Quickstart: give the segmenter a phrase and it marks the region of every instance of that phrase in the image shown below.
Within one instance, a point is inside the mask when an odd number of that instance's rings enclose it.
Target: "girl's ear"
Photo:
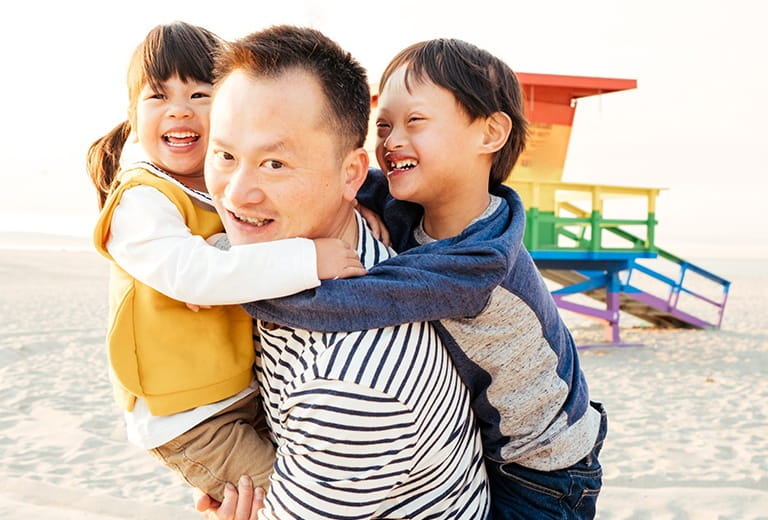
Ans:
[[[345,200],[351,201],[355,200],[359,189],[365,181],[368,172],[369,160],[368,152],[363,148],[357,148],[348,154],[342,165],[344,188],[343,192]]]
[[[512,128],[511,118],[504,112],[499,111],[486,118],[483,139],[483,151],[487,153],[494,153],[503,147],[508,138]]]

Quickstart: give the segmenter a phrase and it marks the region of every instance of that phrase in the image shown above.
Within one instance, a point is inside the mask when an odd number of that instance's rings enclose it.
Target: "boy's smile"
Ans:
[[[416,167],[418,164],[418,160],[413,158],[400,158],[399,154],[388,152],[384,155],[388,166],[384,169],[388,177]]]

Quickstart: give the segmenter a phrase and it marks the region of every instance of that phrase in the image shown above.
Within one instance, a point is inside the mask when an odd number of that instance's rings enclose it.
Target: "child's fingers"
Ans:
[[[207,309],[211,309],[213,307],[209,305],[200,305],[189,303],[185,303],[186,307],[190,310],[194,312],[198,312],[201,310]]]
[[[362,265],[358,263],[357,265],[350,265],[345,267],[342,271],[335,279],[342,279],[362,276],[366,275],[368,271]]]

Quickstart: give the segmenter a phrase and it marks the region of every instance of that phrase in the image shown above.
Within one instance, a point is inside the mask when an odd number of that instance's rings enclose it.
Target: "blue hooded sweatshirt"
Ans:
[[[576,346],[532,258],[523,245],[525,214],[520,198],[513,190],[503,185],[492,192],[497,208],[471,224],[458,236],[419,245],[414,234],[421,225],[423,211],[419,205],[394,199],[389,195],[387,181],[380,171],[372,169],[358,196],[359,203],[380,213],[399,255],[377,264],[364,277],[324,281],[320,287],[282,298],[249,303],[244,306],[253,317],[292,327],[327,332],[363,330],[421,321],[433,321],[469,391],[483,437],[485,456],[500,463],[512,462],[543,471],[569,467],[590,452],[597,436],[601,415],[589,405],[588,387],[580,367]]]

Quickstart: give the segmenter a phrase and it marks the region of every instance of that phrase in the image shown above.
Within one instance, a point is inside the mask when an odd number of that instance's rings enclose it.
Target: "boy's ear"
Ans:
[[[355,200],[359,189],[364,182],[367,176],[369,161],[368,152],[363,148],[357,148],[349,153],[344,160],[342,166],[344,187],[343,188],[344,199],[350,201]]]
[[[504,112],[499,111],[486,118],[483,139],[483,151],[487,153],[494,153],[503,147],[509,137],[512,127],[511,118]]]

